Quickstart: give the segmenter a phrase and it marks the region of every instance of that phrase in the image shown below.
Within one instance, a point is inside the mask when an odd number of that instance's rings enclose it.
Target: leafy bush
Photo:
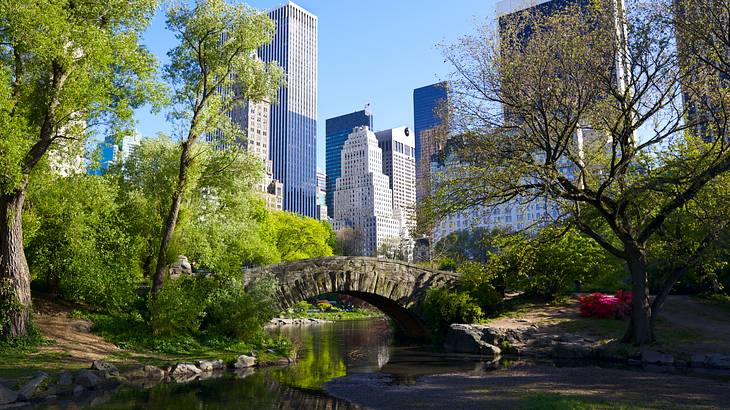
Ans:
[[[449,258],[445,258],[441,260],[440,259],[438,269],[444,271],[452,271],[452,272],[456,270],[457,266],[456,262],[453,259]]]
[[[248,290],[244,289],[243,283],[239,278],[220,278],[216,289],[211,295],[206,319],[209,331],[239,340],[245,340],[256,335],[271,318],[277,313],[275,296],[276,286],[275,280],[269,278],[260,280],[252,285]]]
[[[303,300],[301,301],[300,301],[292,307],[292,311],[295,313],[306,313],[313,306],[308,301],[304,300]]]
[[[328,311],[332,309],[333,307],[330,303],[324,302],[321,302],[317,303],[317,309],[319,309],[321,311]]]
[[[466,262],[459,266],[458,270],[461,274],[459,278],[459,289],[467,293],[475,299],[483,311],[493,311],[497,309],[503,298],[502,294],[495,288],[495,274],[488,269],[488,267],[483,264],[475,262]]]
[[[182,336],[194,334],[198,332],[203,319],[206,315],[206,293],[210,290],[206,279],[201,276],[182,276],[175,279],[168,279],[165,284],[150,305],[151,321],[151,327],[155,336]]]
[[[593,293],[579,298],[581,316],[585,317],[602,318],[612,318],[621,319],[629,316],[631,309],[632,292],[624,291],[618,291],[613,295],[608,295],[601,293]]]
[[[427,294],[424,303],[424,311],[437,337],[444,334],[451,323],[473,323],[481,320],[483,316],[481,308],[475,299],[466,292],[453,290],[445,288],[440,288],[430,289]]]
[[[49,292],[58,292],[68,299],[93,305],[110,310],[124,310],[137,299],[136,291],[142,277],[140,267],[135,257],[135,246],[132,239],[124,230],[125,222],[122,217],[118,203],[118,187],[109,179],[84,175],[63,178],[46,176],[47,180],[41,180],[29,194],[28,209],[25,213],[24,224],[26,231],[26,253],[34,281],[41,283]]]

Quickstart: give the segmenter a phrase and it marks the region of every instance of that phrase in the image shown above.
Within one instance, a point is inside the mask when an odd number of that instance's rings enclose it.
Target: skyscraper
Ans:
[[[416,186],[416,176],[414,136],[406,126],[376,132],[378,144],[382,151],[383,174],[387,175],[390,179],[390,186],[393,197],[393,208],[403,214],[408,224],[415,224]]]
[[[269,17],[276,23],[277,27],[272,43],[259,48],[259,57],[266,62],[276,61],[282,66],[286,74],[287,86],[278,90],[277,103],[271,106],[269,140],[270,138],[270,158],[273,164],[273,177],[284,183],[284,210],[295,212],[310,217],[316,217],[316,127],[317,105],[317,39],[318,21],[316,16],[291,1],[284,5],[269,12]]]
[[[422,153],[421,135],[424,130],[431,129],[443,124],[443,119],[439,114],[439,109],[448,102],[448,97],[450,85],[447,81],[434,84],[415,89],[413,93],[414,124],[415,144],[415,162],[420,165],[422,156],[427,161],[434,152]],[[416,169],[417,181],[421,180],[420,170]],[[423,192],[420,188],[417,192]],[[418,199],[420,202],[421,198],[419,195]]]
[[[317,172],[317,219],[322,220],[327,220],[329,219],[326,202],[326,185],[327,175],[322,171],[318,169]]]
[[[326,184],[326,201],[327,211],[330,218],[334,218],[334,193],[336,185],[336,181],[341,175],[341,155],[342,148],[349,135],[356,127],[366,126],[372,130],[373,128],[373,117],[370,111],[366,109],[335,117],[326,120],[326,173],[327,177]]]
[[[361,229],[363,233],[362,254],[371,256],[375,255],[382,244],[400,240],[401,222],[394,217],[393,200],[389,177],[382,172],[382,151],[378,146],[376,135],[367,127],[358,127],[350,134],[341,151],[342,174],[336,181],[335,199],[334,230],[340,230],[346,228]]]

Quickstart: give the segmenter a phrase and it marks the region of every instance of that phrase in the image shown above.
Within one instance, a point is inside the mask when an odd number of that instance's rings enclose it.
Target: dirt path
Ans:
[[[72,318],[70,314],[72,308],[51,301],[44,297],[34,297],[34,309],[35,315],[34,320],[36,325],[44,336],[54,341],[52,345],[42,346],[39,350],[39,354],[56,353],[67,355],[66,360],[70,362],[79,362],[88,363],[94,360],[102,360],[123,350],[90,332],[91,323],[85,319]]]
[[[660,312],[659,325],[663,328],[683,332],[687,340],[679,345],[697,354],[730,353],[730,310],[701,301],[688,296],[677,295],[669,297],[664,307]]]
[[[684,376],[591,367],[560,368],[526,364],[518,364],[505,369],[479,374],[454,374],[422,377],[415,385],[394,384],[389,376],[381,373],[369,374],[355,374],[332,380],[325,385],[326,391],[334,396],[371,409],[432,409],[447,408],[451,409],[592,408],[611,409],[620,407],[659,409],[730,409],[730,383]]]

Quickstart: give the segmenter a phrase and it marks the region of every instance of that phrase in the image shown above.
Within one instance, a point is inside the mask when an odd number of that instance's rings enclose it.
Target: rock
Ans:
[[[71,373],[67,371],[63,371],[60,375],[57,385],[62,386],[69,386],[73,384],[73,378]]]
[[[34,395],[39,387],[48,377],[47,373],[39,372],[34,378],[18,390],[17,395],[17,400],[22,401],[29,401]]]
[[[15,403],[8,404],[2,405],[0,405],[0,410],[6,410],[20,408],[27,408],[30,404],[26,402],[17,402]]]
[[[647,349],[642,349],[641,354],[641,362],[649,364],[672,365],[674,364],[674,360],[673,355],[665,354]]]
[[[551,354],[552,357],[560,359],[589,359],[593,358],[597,355],[590,346],[579,342],[558,342],[553,345],[553,348]]]
[[[225,363],[219,359],[214,360],[202,360],[197,363],[201,371],[206,372],[211,372],[215,370],[219,370],[225,368]]]
[[[18,398],[18,392],[16,392],[2,385],[0,385],[0,405],[8,404],[11,403],[15,402]]]
[[[481,330],[471,325],[459,324],[452,324],[449,329],[444,343],[444,347],[447,351],[459,353],[479,354],[493,357],[501,354],[500,348],[482,340],[482,334]]]
[[[234,368],[239,369],[247,368],[255,366],[256,362],[256,358],[252,356],[244,355],[240,355],[234,365]]]
[[[720,354],[713,354],[707,356],[705,363],[707,367],[715,368],[730,369],[730,355]]]
[[[170,375],[175,378],[180,378],[185,377],[199,375],[202,371],[192,363],[188,363],[182,362],[184,363],[178,363],[172,367],[171,372],[170,370]]]
[[[107,374],[114,376],[119,376],[119,372],[116,366],[112,364],[102,361],[93,361],[90,369],[100,371]]]
[[[144,376],[144,378],[148,379],[157,380],[161,380],[165,377],[165,372],[161,369],[157,367],[149,365],[145,365],[142,369]]]
[[[78,385],[78,384],[74,387],[73,391],[73,395],[76,396],[82,395],[85,389],[82,385]]]
[[[100,384],[102,380],[96,374],[91,371],[87,369],[81,369],[77,374],[75,379],[77,384],[85,388],[90,389],[94,389]],[[76,392],[74,389],[74,395]]]

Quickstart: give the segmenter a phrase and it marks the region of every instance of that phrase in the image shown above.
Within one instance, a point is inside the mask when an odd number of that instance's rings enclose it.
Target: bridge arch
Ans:
[[[337,293],[353,296],[363,300],[378,308],[391,318],[406,336],[417,339],[429,339],[429,334],[423,312],[423,302],[429,288],[453,283],[457,277],[455,273],[433,270],[404,262],[370,257],[352,257],[334,256],[316,258],[247,269],[244,277],[246,285],[264,276],[272,275],[278,280],[279,286],[277,294],[281,309],[286,309],[301,300],[310,299],[325,293]]]

